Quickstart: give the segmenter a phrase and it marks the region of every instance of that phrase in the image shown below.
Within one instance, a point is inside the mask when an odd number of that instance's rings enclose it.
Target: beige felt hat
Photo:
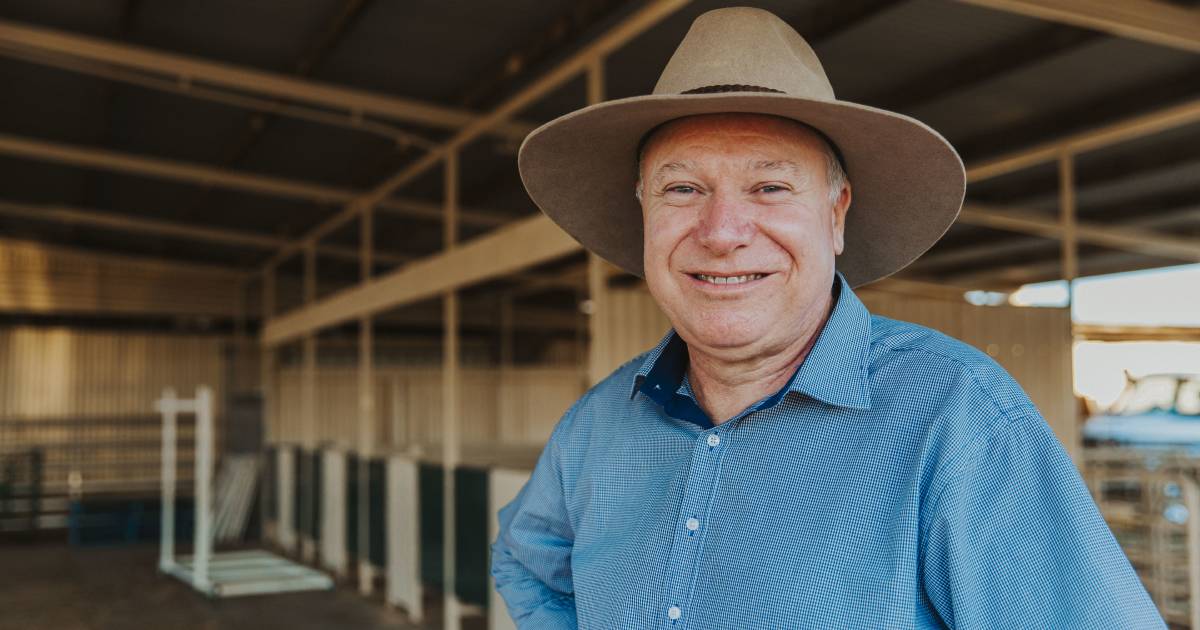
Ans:
[[[840,151],[854,192],[847,219],[845,248],[836,265],[854,287],[894,274],[925,252],[945,233],[961,209],[965,188],[965,173],[959,156],[943,137],[920,121],[892,112],[836,99],[822,67],[811,47],[788,24],[769,12],[751,8],[728,8],[708,12],[697,18],[664,70],[652,94],[604,102],[564,115],[536,129],[523,141],[518,158],[520,174],[531,198],[547,215],[585,247],[627,271],[643,277],[643,226],[640,206],[634,196],[636,152],[644,135],[666,121],[692,115],[731,112],[771,114],[798,120],[822,132]]]

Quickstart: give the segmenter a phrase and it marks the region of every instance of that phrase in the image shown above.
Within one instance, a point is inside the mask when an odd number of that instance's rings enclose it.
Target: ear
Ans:
[[[851,185],[847,181],[843,187],[832,207],[833,217],[832,228],[833,246],[835,254],[839,255],[843,252],[845,240],[844,235],[846,218],[852,197]]]

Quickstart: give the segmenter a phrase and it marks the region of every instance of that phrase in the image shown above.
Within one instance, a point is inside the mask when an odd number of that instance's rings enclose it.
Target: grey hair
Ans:
[[[802,123],[798,123],[813,132],[819,138],[826,168],[827,183],[829,191],[829,201],[831,205],[836,204],[843,188],[848,182],[848,176],[839,155],[823,134]],[[639,145],[636,158],[636,169],[637,177],[634,194],[638,202],[642,203],[642,184],[641,169],[646,147],[657,129],[657,127],[648,133]]]

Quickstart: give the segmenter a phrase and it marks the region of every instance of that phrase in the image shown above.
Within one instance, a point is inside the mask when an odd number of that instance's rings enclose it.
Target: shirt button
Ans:
[[[691,531],[694,531],[698,529],[700,524],[698,519],[694,518],[689,518],[686,522],[686,528]]]
[[[681,616],[681,609],[677,606],[672,606],[667,610],[668,617],[672,620],[678,620]]]
[[[717,446],[721,441],[719,436],[715,434],[710,434],[707,438],[707,442],[708,446],[713,447]]]

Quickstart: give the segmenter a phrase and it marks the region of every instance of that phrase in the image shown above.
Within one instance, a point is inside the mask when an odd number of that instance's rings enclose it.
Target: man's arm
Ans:
[[[491,573],[513,619],[521,630],[545,629],[560,630],[577,628],[571,561],[574,534],[565,507],[557,440],[574,414],[574,406],[557,425],[543,451],[529,480],[513,501],[498,512],[499,532],[497,540],[491,546]]]
[[[937,493],[931,496],[924,532],[923,577],[926,593],[948,627],[957,629],[1010,627],[1144,629],[1166,626],[1091,498],[1074,465],[1044,420],[1031,410],[1018,417],[1001,420],[994,433],[962,453]]]

